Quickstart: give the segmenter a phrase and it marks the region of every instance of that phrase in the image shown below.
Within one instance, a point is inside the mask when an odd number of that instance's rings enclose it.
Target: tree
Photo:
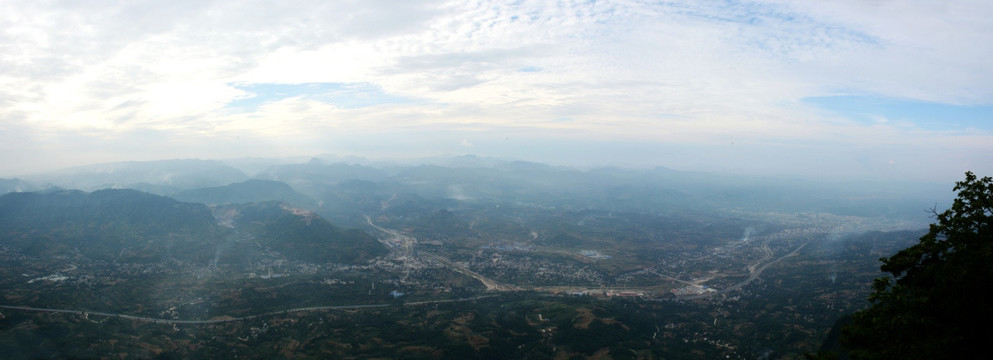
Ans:
[[[979,179],[971,172],[967,172],[965,180],[956,183],[954,190],[959,192],[951,208],[939,214],[933,210],[937,223],[930,225],[929,231],[918,243],[888,258],[882,258],[881,270],[892,275],[875,279],[873,292],[869,297],[870,307],[854,314],[851,324],[842,329],[842,344],[854,359],[887,359],[988,358],[991,352],[988,342],[993,339],[993,308],[989,294],[993,279],[993,200],[993,179],[986,177]]]

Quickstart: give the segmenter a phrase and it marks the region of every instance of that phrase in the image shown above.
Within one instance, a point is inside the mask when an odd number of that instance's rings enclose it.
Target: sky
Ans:
[[[839,179],[955,181],[967,170],[993,176],[993,1],[650,1],[208,1],[0,1],[0,178],[100,162],[197,158],[285,157],[324,154],[378,158],[471,154],[575,166],[666,167],[679,170]]]

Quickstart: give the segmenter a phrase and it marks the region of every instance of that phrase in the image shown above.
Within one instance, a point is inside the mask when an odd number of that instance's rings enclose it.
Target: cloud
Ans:
[[[895,103],[931,103],[946,107],[940,114],[962,114],[954,107],[967,107],[979,118],[993,101],[993,69],[986,64],[993,55],[993,5],[983,1],[913,2],[876,1],[791,2],[778,0],[717,2],[569,1],[457,1],[453,2],[317,1],[266,2],[217,0],[178,2],[117,2],[0,4],[0,128],[5,129],[0,150],[40,154],[17,164],[53,162],[60,150],[76,153],[80,160],[107,161],[137,154],[161,158],[175,156],[168,144],[182,143],[197,149],[201,158],[236,153],[264,156],[273,148],[279,152],[376,151],[349,140],[387,134],[422,153],[458,151],[440,146],[443,137],[488,133],[499,139],[524,134],[534,141],[579,147],[585,142],[657,144],[674,144],[697,150],[729,143],[751,146],[757,157],[785,149],[799,158],[832,148],[877,151],[922,146],[935,153],[956,146],[956,167],[979,163],[993,148],[989,129],[904,121],[868,122],[812,104],[810,98],[847,98],[895,99]],[[472,136],[474,150],[497,156],[521,152]],[[739,155],[733,153],[689,154],[684,167]],[[854,154],[825,159],[837,168],[852,167]],[[250,139],[269,146],[249,147],[216,139]],[[668,166],[677,159],[661,157],[645,160]],[[895,156],[895,166],[921,162]],[[15,155],[3,155],[1,163],[15,164]],[[800,159],[778,167],[788,172]],[[7,165],[10,173],[23,165]],[[936,168],[952,165],[927,163]]]

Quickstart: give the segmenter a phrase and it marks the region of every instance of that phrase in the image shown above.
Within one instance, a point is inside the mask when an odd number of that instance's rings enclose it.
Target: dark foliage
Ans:
[[[987,342],[993,333],[989,325],[993,319],[993,309],[988,306],[987,287],[993,277],[993,232],[993,179],[986,177],[979,179],[968,171],[965,180],[957,183],[954,188],[959,193],[950,209],[936,215],[937,223],[931,225],[929,233],[921,237],[918,244],[903,250],[891,257],[882,259],[882,270],[893,276],[876,279],[873,293],[870,297],[871,307],[853,315],[852,324],[843,329],[842,344],[851,350],[852,359],[901,359],[980,358],[987,350]]]

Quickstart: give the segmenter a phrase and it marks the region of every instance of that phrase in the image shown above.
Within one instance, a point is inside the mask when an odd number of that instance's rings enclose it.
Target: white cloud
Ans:
[[[958,146],[964,148],[959,165],[978,162],[969,152],[990,153],[991,134],[924,130],[896,121],[861,124],[800,103],[806,97],[844,94],[881,96],[970,105],[993,105],[993,69],[986,64],[993,55],[993,5],[983,1],[913,2],[879,1],[786,2],[777,0],[722,3],[703,2],[579,1],[550,2],[451,1],[445,2],[323,1],[251,2],[218,0],[181,2],[88,2],[84,7],[61,3],[0,4],[0,129],[5,129],[0,150],[39,148],[37,154],[52,154],[56,151],[91,151],[104,161],[159,140],[159,152],[141,150],[147,156],[170,157],[167,144],[243,137],[264,141],[274,147],[316,153],[338,148],[349,135],[407,132],[413,136],[429,131],[467,132],[520,133],[573,141],[654,142],[692,145],[757,144],[773,149],[782,141],[833,144],[838,147],[920,146]],[[277,97],[245,113],[234,113],[225,104],[252,95],[234,84],[299,84],[305,83],[368,84],[388,96],[412,100],[347,108],[313,97]],[[222,142],[215,146],[194,146],[207,158],[240,147]],[[158,135],[141,142],[119,140],[137,133]],[[474,137],[474,150],[509,151],[485,145]],[[430,153],[432,141],[408,141]],[[37,144],[13,139],[41,139]],[[896,158],[897,165],[915,162]],[[2,162],[14,164],[10,154]]]

